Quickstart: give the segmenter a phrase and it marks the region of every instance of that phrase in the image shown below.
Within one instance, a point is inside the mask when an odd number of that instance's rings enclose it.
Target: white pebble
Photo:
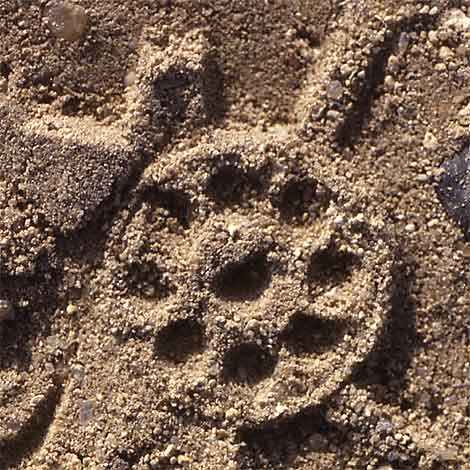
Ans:
[[[71,315],[75,314],[78,310],[77,306],[73,304],[68,304],[66,308],[66,313],[70,315]]]
[[[334,220],[334,225],[339,228],[340,227],[344,225],[345,221],[344,217],[342,215],[338,215]]]

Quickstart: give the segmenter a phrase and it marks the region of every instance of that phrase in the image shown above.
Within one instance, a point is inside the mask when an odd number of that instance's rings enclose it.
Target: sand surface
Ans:
[[[399,1],[383,0],[76,0],[0,0],[0,469],[112,470],[193,469],[198,470],[319,469],[470,469],[470,246],[467,241],[470,224],[469,134],[470,116],[470,3],[464,0]]]

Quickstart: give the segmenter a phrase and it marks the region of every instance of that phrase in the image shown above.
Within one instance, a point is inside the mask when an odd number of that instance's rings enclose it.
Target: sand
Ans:
[[[201,0],[39,2],[0,0],[0,419],[0,469],[217,469],[470,469],[470,332],[466,201],[448,201],[459,196],[460,178],[446,175],[467,144],[470,121],[468,107],[470,8],[465,1],[415,1]]]

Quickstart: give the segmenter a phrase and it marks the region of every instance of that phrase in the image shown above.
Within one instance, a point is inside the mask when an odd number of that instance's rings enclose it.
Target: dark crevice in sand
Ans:
[[[243,445],[238,457],[239,464],[241,469],[264,468],[263,458],[267,458],[271,464],[276,464],[278,468],[291,468],[290,464],[297,456],[303,452],[302,445],[306,440],[314,434],[319,434],[325,437],[333,434],[339,434],[341,430],[326,420],[326,407],[314,407],[306,410],[293,417],[282,418],[256,426],[245,426],[239,429],[237,438]]]
[[[206,192],[215,202],[222,205],[229,206],[240,203],[244,200],[249,198],[254,194],[258,194],[263,190],[262,178],[262,174],[255,171],[245,171],[240,164],[240,157],[235,154],[223,156],[226,162],[221,162],[209,179]]]
[[[357,423],[352,420],[347,425],[328,420],[327,413],[332,404],[327,403],[314,407],[308,408],[294,416],[277,419],[255,426],[244,426],[239,429],[237,439],[241,446],[237,458],[240,470],[250,470],[254,468],[264,468],[267,460],[272,468],[287,470],[293,468],[298,457],[309,456],[310,459],[317,460],[314,455],[319,455],[318,463],[321,461],[321,454],[328,454],[334,448],[337,468],[345,468],[352,458],[360,457],[366,461],[373,457],[370,453],[364,454],[364,450],[356,448],[350,436],[358,432],[364,432],[363,423]],[[420,451],[408,455],[406,461],[395,460],[390,467],[394,469],[419,469],[418,463],[420,456]]]
[[[116,457],[109,459],[109,463],[107,468],[109,468],[112,470],[131,470],[141,459],[144,455],[151,451],[152,446],[143,446],[138,449],[138,451],[130,451],[126,449],[121,449]]]
[[[180,137],[182,129],[186,131],[190,129],[196,133],[210,126],[217,127],[223,125],[227,110],[227,104],[224,92],[224,78],[219,59],[214,51],[205,51],[201,63],[201,71],[195,71],[180,65],[172,65],[164,72],[154,78],[151,84],[153,92],[148,98],[149,112],[151,119],[151,126],[140,130],[144,137],[137,136],[138,141],[144,144],[149,150],[152,146],[156,152],[163,147],[170,145],[175,137]],[[159,136],[158,143],[154,142],[152,131]]]
[[[223,96],[223,86],[222,75],[216,61],[211,60],[203,62],[204,70],[202,76],[192,71],[179,68],[172,68],[156,79],[153,85],[154,91],[153,99],[155,104],[153,118],[155,124],[168,130],[168,134],[170,138],[175,127],[185,124],[188,118],[187,112],[192,100],[201,94],[204,117],[209,120],[200,124],[207,124],[218,121],[224,117],[225,107]],[[202,115],[197,117],[201,119]]]
[[[13,71],[9,63],[2,61],[0,63],[0,76],[1,76],[7,80],[9,79],[9,77]]]
[[[296,313],[290,318],[289,323],[281,335],[281,340],[291,352],[297,355],[322,354],[330,349],[341,341],[345,333],[347,326],[344,322],[330,319],[321,318],[310,314]]]
[[[368,124],[372,116],[372,109],[375,101],[381,93],[381,88],[384,83],[387,72],[388,60],[397,48],[400,38],[401,33],[413,31],[418,32],[429,29],[432,24],[434,24],[433,20],[424,15],[417,15],[411,18],[407,18],[391,26],[392,33],[391,36],[385,38],[384,43],[375,45],[378,51],[374,53],[370,59],[365,71],[365,76],[364,80],[360,82],[359,88],[356,92],[356,98],[351,109],[347,112],[343,121],[336,132],[336,141],[340,148],[353,147],[361,138],[361,132]]]
[[[360,260],[355,254],[347,252],[339,251],[336,245],[332,243],[327,248],[319,250],[312,255],[307,271],[307,275],[306,279],[309,286],[313,289],[318,285],[332,287],[340,284],[348,280],[354,271],[360,264]]]
[[[157,335],[155,339],[155,352],[156,356],[172,362],[179,363],[187,360],[192,355],[203,350],[204,346],[205,335],[204,326],[195,320],[189,319],[180,319],[172,322],[161,330]]]
[[[0,371],[12,368],[22,371],[28,371],[31,365],[32,357],[30,348],[37,336],[47,337],[50,327],[51,316],[58,306],[58,288],[63,275],[59,266],[51,267],[45,256],[39,256],[36,262],[36,275],[0,275],[0,298],[8,300],[12,304],[14,311],[14,317],[0,325]]]
[[[322,211],[326,210],[332,198],[332,194],[330,190],[314,179],[309,177],[295,178],[287,182],[280,192],[272,197],[272,205],[278,208],[282,220],[287,223],[302,222],[302,217],[306,214],[311,214],[316,216]]]
[[[61,107],[61,111],[64,116],[75,116],[79,113],[80,109],[80,101],[79,97],[75,96],[70,96],[65,99]]]
[[[155,208],[162,208],[168,211],[169,216],[176,219],[183,228],[188,229],[190,224],[192,208],[189,195],[181,191],[173,189],[162,189],[158,187],[146,187],[142,193],[142,201],[148,202]]]
[[[36,275],[30,276],[0,276],[0,286],[3,296],[6,292],[15,307],[15,318],[6,325],[1,335],[2,347],[0,351],[0,370],[11,368],[21,371],[26,371],[38,365],[32,362],[31,348],[37,343],[38,338],[45,339],[50,335],[52,317],[60,305],[59,292],[64,276],[62,265],[57,259],[51,260],[45,254],[37,259]],[[22,426],[18,433],[4,442],[0,442],[0,468],[17,468],[21,461],[39,449],[43,442],[54,419],[56,409],[61,399],[63,388],[63,376],[59,374],[55,377],[53,387],[45,394],[45,398],[38,404],[36,409]],[[6,408],[24,406],[24,396],[20,394],[18,402],[2,403]],[[68,356],[75,354],[72,344],[71,350],[63,352]],[[29,304],[21,305],[21,300],[28,300]]]
[[[213,281],[213,288],[217,296],[225,300],[238,301],[254,300],[261,296],[264,291],[269,287],[271,280],[271,268],[269,264],[265,253],[258,253],[238,262],[229,264],[223,268]]]
[[[364,363],[358,366],[352,375],[352,381],[358,385],[369,389],[375,396],[375,401],[389,403],[398,403],[406,408],[406,403],[401,396],[407,385],[407,371],[411,364],[412,358],[416,350],[420,347],[421,341],[416,330],[416,305],[415,278],[416,264],[412,256],[403,247],[398,250],[396,259],[400,260],[395,266],[392,273],[393,279],[393,288],[391,302],[391,311],[376,346]],[[385,385],[385,394],[382,392]]]
[[[253,384],[257,383],[270,376],[274,371],[277,362],[276,357],[266,350],[254,343],[245,343],[234,347],[226,352],[223,363],[223,378],[228,382],[232,382]]]
[[[55,412],[61,400],[63,392],[63,382],[58,380],[51,390],[46,394],[45,398],[38,406],[35,412],[26,423],[22,426],[20,431],[13,437],[3,442],[0,442],[0,460],[1,468],[17,468],[24,459],[32,454],[40,448],[46,437],[55,416]]]
[[[337,131],[336,139],[342,149],[348,146],[353,146],[360,137],[362,129],[366,126],[370,119],[373,104],[378,95],[378,90],[385,80],[387,62],[394,49],[397,39],[394,35],[394,40],[385,43],[376,55],[372,57],[366,69],[366,76],[360,88],[357,92],[357,98],[350,111],[348,111],[342,124]]]

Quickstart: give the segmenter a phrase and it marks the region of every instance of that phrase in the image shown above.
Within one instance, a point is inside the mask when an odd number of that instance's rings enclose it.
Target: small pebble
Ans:
[[[452,59],[454,54],[450,48],[446,46],[442,46],[439,51],[439,57],[445,62],[447,62]]]
[[[49,7],[48,14],[48,24],[51,31],[55,36],[70,42],[79,40],[84,34],[88,24],[88,16],[85,9],[68,1],[56,1]]]
[[[230,409],[226,410],[225,415],[226,419],[230,419],[229,420],[236,418],[239,414],[238,410],[237,410],[233,408],[228,408]]]
[[[425,15],[429,13],[430,9],[431,8],[427,5],[423,6],[419,11],[419,13]]]
[[[0,93],[6,93],[8,90],[8,82],[5,77],[0,77]]]
[[[409,35],[405,32],[402,32],[400,35],[398,44],[398,48],[400,53],[404,53],[407,49],[409,45],[410,39]]]
[[[259,322],[255,319],[251,319],[247,322],[246,327],[246,329],[249,330],[257,330],[259,326]]]
[[[392,76],[388,75],[385,78],[384,83],[385,87],[389,90],[393,90],[395,83],[395,81]]]
[[[188,464],[191,463],[191,460],[188,456],[184,455],[180,455],[177,457],[177,461],[178,465],[179,465],[183,466]]]
[[[338,215],[334,220],[334,225],[339,228],[345,224],[345,220],[343,216],[342,215]]]
[[[69,304],[68,306],[67,304],[66,310],[67,314],[72,315],[74,315],[78,310],[77,306],[73,304]]]
[[[424,174],[418,174],[415,178],[416,181],[422,183],[428,182],[430,179],[430,177],[428,175]]]
[[[131,70],[126,75],[124,79],[124,85],[126,88],[134,84],[136,80],[136,75],[135,71]]]
[[[437,138],[430,132],[428,130],[428,133],[427,131],[423,140],[423,147],[428,150],[434,150],[437,148],[438,144]]]
[[[429,32],[428,37],[429,41],[434,45],[435,45],[439,44],[440,40],[438,36],[437,32],[432,30],[432,31]]]
[[[393,425],[390,420],[384,419],[382,419],[378,421],[377,428],[376,428],[378,432],[383,433],[390,433],[393,429]]]
[[[239,231],[239,227],[235,225],[231,224],[227,227],[227,230],[231,238],[235,238],[238,235]]]
[[[80,407],[79,414],[79,421],[82,426],[83,426],[89,423],[93,416],[94,407],[94,403],[90,400],[87,400],[83,401]]]
[[[163,457],[168,458],[172,456],[172,455],[176,453],[176,448],[174,444],[169,444],[163,452],[163,454],[162,452]]]
[[[78,364],[77,365],[73,365],[70,370],[71,372],[72,377],[78,382],[82,382],[85,376],[85,370],[83,366]]]
[[[437,453],[440,458],[445,461],[451,461],[456,459],[458,455],[458,448],[454,446],[450,446],[450,447],[437,450]]]
[[[329,120],[331,120],[335,121],[340,119],[341,115],[341,113],[335,110],[331,110],[327,111],[326,115]]]
[[[327,94],[329,98],[334,100],[339,99],[342,95],[343,91],[343,87],[340,81],[335,80],[331,82],[330,82],[327,88]]]

